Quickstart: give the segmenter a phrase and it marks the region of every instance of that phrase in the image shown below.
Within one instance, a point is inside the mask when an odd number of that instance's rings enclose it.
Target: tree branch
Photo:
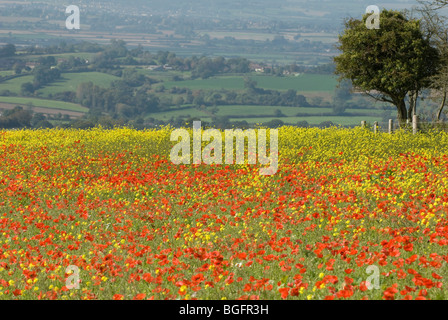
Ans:
[[[387,99],[384,95],[380,97],[377,97],[371,94],[367,91],[364,91],[363,93],[371,97],[376,100],[386,102],[390,102],[388,103],[394,104],[394,103],[391,99]]]

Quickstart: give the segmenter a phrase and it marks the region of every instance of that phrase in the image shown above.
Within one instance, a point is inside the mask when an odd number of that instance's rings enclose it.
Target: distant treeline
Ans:
[[[69,102],[78,103],[89,108],[92,112],[114,114],[128,118],[133,118],[139,115],[163,111],[173,107],[180,107],[186,104],[197,105],[195,106],[242,105],[286,106],[295,107],[309,107],[310,105],[304,96],[291,89],[285,92],[256,88],[256,82],[246,79],[245,84],[246,90],[239,92],[227,90],[201,90],[193,91],[189,89],[174,87],[168,90],[162,87],[157,87],[157,93],[150,92],[154,80],[140,74],[135,70],[128,69],[123,73],[122,80],[113,81],[110,88],[102,88],[90,82],[83,83],[79,85],[76,92],[63,92],[51,97],[56,98]],[[162,95],[162,93],[170,93]]]

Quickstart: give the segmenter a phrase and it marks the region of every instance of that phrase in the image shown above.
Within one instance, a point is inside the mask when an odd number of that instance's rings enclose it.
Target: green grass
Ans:
[[[182,117],[210,117],[210,114],[192,107],[192,108],[185,109],[179,110],[175,110],[151,114],[146,117],[147,118],[151,117],[155,119],[162,120],[168,120],[172,117],[176,118],[177,117],[181,116]]]
[[[224,89],[231,90],[240,90],[244,89],[244,82],[243,77],[235,76],[221,76],[208,79],[202,79],[179,81],[168,81],[163,83],[163,86],[168,89],[175,87],[184,87],[193,90],[207,89],[212,90]]]
[[[285,123],[292,124],[296,124],[300,121],[307,121],[311,125],[317,125],[325,121],[331,121],[337,125],[361,125],[361,121],[365,120],[368,123],[373,124],[374,121],[381,121],[381,117],[354,117],[332,116],[311,116],[309,117],[281,117],[251,118],[230,118],[231,121],[240,121],[244,120],[248,122],[253,124],[258,123],[265,123],[273,119],[280,119]]]
[[[14,74],[14,71],[12,70],[7,70],[5,71],[0,71],[0,76],[9,76]]]
[[[287,118],[294,117],[299,113],[306,113],[311,115],[307,118],[314,117],[320,117],[324,114],[333,112],[331,108],[295,107],[269,106],[237,105],[230,105],[228,106],[219,106],[217,107],[219,111],[214,115],[219,116],[227,116],[231,118],[237,116],[271,116],[275,117],[274,113],[278,108]],[[162,120],[166,120],[172,117],[203,117],[205,116],[210,117],[210,113],[213,107],[208,107],[204,112],[193,107],[192,108],[177,110],[175,109],[163,112],[152,114],[149,117]],[[376,109],[347,109],[347,113],[352,113],[365,114],[364,118],[369,118],[376,114],[376,118],[381,118],[383,111]],[[345,116],[340,118],[357,118],[355,117]]]
[[[311,113],[315,114],[332,112],[332,108],[312,108],[292,107],[270,106],[264,106],[242,105],[232,105],[230,106],[220,106],[218,111],[215,115],[222,116],[230,116],[234,115],[238,116],[247,115],[274,115],[275,110],[279,110],[285,115],[289,117],[295,116],[298,113]]]
[[[46,97],[50,94],[67,91],[72,91],[76,92],[77,87],[81,83],[90,81],[101,87],[109,87],[112,81],[121,79],[119,77],[99,72],[84,72],[80,73],[66,73],[62,74],[61,79],[54,82],[36,91]],[[22,83],[33,82],[34,76],[30,75],[25,76],[13,79],[0,83],[0,91],[5,90],[9,90],[20,95]]]
[[[374,109],[363,110],[361,109],[348,109],[347,112],[356,113],[365,113],[365,116],[326,116],[322,114],[332,112],[332,108],[297,108],[293,107],[261,106],[233,105],[231,106],[218,106],[219,111],[214,115],[219,116],[227,116],[232,121],[241,121],[245,120],[249,123],[265,123],[274,119],[280,119],[284,122],[290,124],[295,124],[300,121],[306,121],[310,124],[315,125],[319,124],[325,121],[331,121],[335,124],[346,125],[360,125],[361,121],[366,121],[371,124],[375,121],[382,121],[382,110]],[[197,117],[204,121],[209,121],[211,115],[209,112],[212,108],[210,107],[203,111],[191,107],[191,108],[179,110],[173,110],[157,113],[150,114],[146,118],[152,117],[158,120],[162,120],[166,121],[173,117]],[[274,112],[277,108],[287,117],[275,117]],[[310,113],[310,116],[305,116],[297,117],[296,113]],[[255,117],[250,117],[251,114]],[[378,116],[371,116],[375,114]]]
[[[30,75],[29,75],[21,77],[17,78],[16,78],[3,82],[0,83],[0,91],[7,90],[8,90],[15,93],[20,94],[21,90],[21,85],[24,83],[29,82],[33,82],[34,76]]]
[[[336,78],[330,75],[303,74],[299,76],[289,76],[281,77],[265,75],[252,75],[250,78],[256,81],[259,88],[285,91],[289,89],[297,90],[299,92],[332,92],[337,84]],[[220,89],[237,90],[244,90],[244,76],[218,76],[207,79],[200,79],[180,81],[168,81],[163,83],[165,88],[180,87],[185,87],[192,90],[207,89],[212,89],[216,90]]]
[[[37,91],[44,96],[48,96],[50,94],[54,94],[59,92],[70,91],[76,92],[77,88],[81,83],[90,81],[96,85],[101,87],[106,88],[110,87],[111,82],[115,80],[119,80],[120,78],[115,76],[103,73],[97,72],[83,72],[81,73],[64,73],[61,77],[61,79],[54,82]]]
[[[77,57],[84,59],[92,59],[95,55],[95,53],[83,52],[77,52],[75,53],[71,53],[48,54],[36,55],[31,54],[29,55],[25,54],[19,57],[21,59],[29,61],[36,61],[40,58],[43,57],[52,56],[56,58],[54,59],[66,59],[68,60],[70,56]]]
[[[179,83],[175,81],[171,81],[172,77],[177,76],[181,77],[182,78],[187,78],[191,76],[191,72],[187,71],[177,71],[173,70],[167,71],[155,71],[146,69],[146,66],[145,66],[141,68],[136,68],[137,72],[156,80],[177,83]],[[132,66],[129,68],[133,68]],[[165,85],[165,83],[162,84]]]
[[[252,79],[256,81],[258,87],[267,89],[280,90],[286,90],[291,89],[296,90],[300,92],[315,91],[332,91],[336,88],[337,82],[336,77],[329,75],[306,74],[302,74],[298,76],[277,77],[275,76],[265,76],[261,75],[252,77]]]
[[[69,111],[84,112],[84,113],[88,111],[88,108],[72,103],[60,101],[40,99],[36,98],[14,97],[6,97],[0,96],[0,102],[7,103],[23,105],[31,104],[35,107],[40,107],[65,110]]]

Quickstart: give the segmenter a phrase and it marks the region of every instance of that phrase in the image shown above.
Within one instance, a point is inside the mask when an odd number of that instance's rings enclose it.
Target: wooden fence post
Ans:
[[[393,119],[389,119],[389,129],[388,127],[389,131],[390,134],[393,133]]]
[[[376,120],[374,123],[374,133],[378,133],[378,123]]]

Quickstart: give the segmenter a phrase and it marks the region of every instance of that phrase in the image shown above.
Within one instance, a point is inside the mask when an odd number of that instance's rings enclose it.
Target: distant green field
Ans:
[[[183,87],[188,88],[193,90],[208,89],[212,90],[213,89],[217,90],[220,89],[236,90],[240,90],[244,89],[244,82],[243,77],[235,76],[222,76],[209,79],[202,79],[179,81],[168,81],[163,83],[164,87],[169,89],[173,87]]]
[[[9,76],[14,74],[14,71],[12,70],[7,70],[5,71],[0,71],[0,76]]]
[[[306,74],[302,74],[298,76],[277,77],[275,76],[263,76],[263,75],[251,77],[252,79],[256,81],[259,87],[267,89],[280,90],[287,90],[291,89],[296,90],[300,92],[315,91],[333,91],[337,84],[336,76],[328,75]]]
[[[143,68],[136,68],[137,72],[156,80],[163,81],[171,82],[171,80],[174,76],[178,76],[182,78],[184,77],[188,78],[191,74],[191,72],[185,71],[177,71],[173,70],[167,71],[155,71],[146,69],[146,67],[141,67]],[[131,69],[134,66],[130,66]],[[177,82],[172,81],[175,83]],[[165,83],[162,84],[165,85]]]
[[[21,90],[21,85],[24,83],[29,82],[33,82],[33,78],[35,78],[31,75],[27,75],[22,77],[16,78],[0,83],[0,91],[7,90],[8,90],[15,93],[20,94]]]
[[[40,99],[36,98],[12,97],[6,97],[0,96],[0,102],[6,103],[26,105],[30,103],[35,107],[41,107],[48,108],[65,110],[69,111],[84,112],[84,113],[88,111],[88,108],[72,103],[60,101]]]
[[[275,116],[275,110],[279,110],[287,117],[295,117],[299,113],[305,114],[306,113],[311,115],[309,116],[323,116],[323,114],[332,112],[332,108],[294,107],[270,106],[237,105],[231,105],[227,106],[218,106],[218,112],[214,115],[219,116],[226,116],[230,117],[235,116],[243,116],[247,115],[262,116],[268,116],[270,115]],[[197,109],[193,107],[190,108],[178,110],[174,109],[174,110],[157,113],[150,116],[159,119],[168,119],[172,117],[185,117],[189,116],[194,117],[201,117],[205,116],[209,117],[211,114],[212,106],[203,111]],[[370,117],[374,114],[379,118],[381,118],[383,111],[376,109],[347,109],[346,112],[349,113],[366,114],[365,118]]]
[[[292,89],[301,92],[314,92],[318,91],[325,92],[333,91],[337,83],[336,78],[330,75],[303,74],[299,76],[294,76],[280,77],[264,75],[256,75],[249,77],[253,80],[257,82],[257,86],[264,89],[281,90],[285,90]],[[166,88],[179,87],[185,87],[193,90],[206,89],[217,89],[240,90],[244,89],[244,76],[219,76],[208,79],[202,79],[179,81],[169,81],[162,83]]]
[[[97,72],[84,72],[80,73],[63,73],[60,80],[56,81],[51,84],[37,91],[44,96],[48,96],[50,94],[54,94],[60,92],[68,91],[72,91],[76,92],[77,88],[81,83],[90,81],[96,85],[102,87],[106,88],[110,87],[111,82],[115,80],[119,80],[120,78],[115,76],[103,73]]]
[[[211,115],[206,112],[198,110],[199,109],[193,108],[187,108],[189,109],[176,110],[157,113],[150,114],[147,118],[151,117],[160,120],[168,120],[172,117],[176,118],[177,117],[201,117],[199,118],[206,117],[210,117]]]
[[[361,125],[361,121],[366,121],[369,123],[373,124],[374,121],[381,121],[381,117],[353,117],[333,116],[329,117],[327,116],[313,116],[309,117],[284,117],[280,118],[276,117],[268,118],[247,118],[229,119],[232,121],[236,120],[239,121],[245,120],[246,121],[253,124],[258,123],[265,123],[273,119],[279,119],[288,124],[296,124],[300,121],[307,121],[311,125],[317,125],[325,121],[330,121],[337,125]]]
[[[92,59],[95,55],[95,53],[83,52],[78,52],[76,53],[66,53],[51,55],[51,54],[48,56],[53,56],[57,59],[59,58],[64,59],[68,59],[70,56],[77,57],[85,59]],[[45,56],[47,55],[43,55],[41,56]]]
[[[33,55],[27,55],[24,51],[24,55],[20,57],[22,59],[32,61],[37,61],[40,57],[54,56],[56,60],[57,59],[68,59],[70,56],[77,57],[85,59],[91,59],[94,57],[95,53],[84,52],[70,53],[49,54],[37,55],[39,56]]]
[[[313,113],[315,114],[332,112],[332,108],[307,108],[272,106],[264,106],[242,105],[233,105],[229,106],[220,106],[218,111],[216,115],[221,116],[230,116],[235,115],[239,116],[246,115],[274,115],[275,110],[279,110],[285,115],[289,117],[295,116],[298,113]]]
[[[382,110],[374,109],[347,109],[347,113],[365,113],[365,116],[328,116],[323,114],[332,112],[332,108],[297,108],[293,107],[261,106],[233,105],[231,106],[219,106],[216,116],[227,116],[232,121],[240,121],[244,120],[250,123],[265,123],[273,119],[280,119],[284,122],[290,124],[295,124],[300,121],[306,121],[310,124],[319,124],[325,121],[331,121],[336,124],[345,125],[358,125],[364,120],[371,123],[382,120]],[[210,112],[213,109],[210,107],[203,111],[192,107],[187,109],[167,111],[153,114],[146,117],[151,117],[160,120],[166,121],[173,117],[198,117],[204,121],[212,116]],[[279,109],[286,117],[274,116],[275,109]],[[298,117],[296,116],[298,112],[311,114],[307,116]],[[266,117],[258,117],[260,116],[268,116]],[[375,114],[378,116],[371,116]]]

